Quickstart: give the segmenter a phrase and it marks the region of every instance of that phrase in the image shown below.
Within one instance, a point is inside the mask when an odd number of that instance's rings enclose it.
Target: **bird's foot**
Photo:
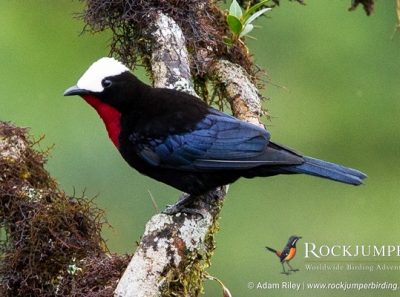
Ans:
[[[190,208],[189,206],[192,201],[192,197],[189,195],[184,193],[178,202],[172,205],[168,205],[164,211],[161,212],[168,215],[175,215],[179,213],[183,213],[193,215],[200,215],[203,219],[206,215],[205,211],[200,209]]]
[[[281,274],[289,275],[290,273],[291,272],[282,271]]]
[[[289,269],[289,271],[294,272],[298,272],[300,270],[298,269]]]
[[[193,215],[200,215],[203,219],[206,215],[206,213],[205,211],[192,208],[183,207],[181,206],[177,206],[177,204],[172,204],[174,205],[169,205],[161,212],[164,214],[171,215],[175,215],[179,213],[183,213]]]

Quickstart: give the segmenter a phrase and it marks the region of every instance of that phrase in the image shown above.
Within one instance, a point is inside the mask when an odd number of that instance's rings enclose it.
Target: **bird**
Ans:
[[[293,269],[289,262],[290,261],[295,257],[296,253],[296,242],[303,237],[294,235],[289,238],[289,239],[283,250],[281,251],[276,250],[267,246],[266,249],[271,252],[275,253],[275,255],[279,257],[282,265],[283,270],[282,273],[288,275],[290,274],[290,271],[295,272],[299,271],[299,269]],[[288,264],[289,270],[287,271],[285,270],[284,263]]]
[[[360,185],[367,175],[357,170],[303,155],[287,147],[271,141],[269,132],[262,127],[243,121],[209,106],[202,100],[192,95],[173,89],[152,87],[139,80],[123,63],[111,57],[103,57],[93,63],[78,80],[76,84],[65,91],[64,96],[79,95],[91,106],[95,109],[104,123],[109,137],[125,161],[140,173],[180,190],[187,194],[180,207],[208,192],[221,186],[230,184],[241,178],[267,177],[279,174],[306,174],[353,185]]]

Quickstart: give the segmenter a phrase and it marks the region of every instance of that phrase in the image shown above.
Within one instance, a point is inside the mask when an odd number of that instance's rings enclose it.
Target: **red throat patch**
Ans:
[[[121,113],[113,107],[103,102],[94,96],[90,95],[83,95],[84,100],[94,108],[102,119],[106,127],[109,136],[112,141],[117,148],[119,148],[119,137],[121,129],[120,121]]]

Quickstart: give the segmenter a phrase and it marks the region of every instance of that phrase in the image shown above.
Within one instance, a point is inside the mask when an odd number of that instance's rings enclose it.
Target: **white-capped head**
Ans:
[[[103,57],[92,64],[88,69],[82,76],[77,83],[77,87],[88,91],[95,92],[102,92],[104,89],[102,82],[104,78],[118,75],[129,70],[125,65],[113,58],[107,57]]]

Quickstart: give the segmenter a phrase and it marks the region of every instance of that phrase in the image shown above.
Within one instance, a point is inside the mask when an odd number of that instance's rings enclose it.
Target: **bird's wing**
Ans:
[[[290,246],[286,245],[285,248],[284,248],[279,256],[280,256],[281,261],[285,260],[285,259],[288,255],[290,251]]]
[[[184,170],[195,170],[202,171],[234,169],[244,169],[256,167],[262,165],[294,164],[292,159],[284,157],[280,151],[268,147],[270,135],[267,131],[254,125],[244,122],[214,109],[210,109],[208,114],[189,132],[181,134],[173,134],[161,139],[153,139],[147,142],[138,152],[142,159],[154,166],[167,167]]]

